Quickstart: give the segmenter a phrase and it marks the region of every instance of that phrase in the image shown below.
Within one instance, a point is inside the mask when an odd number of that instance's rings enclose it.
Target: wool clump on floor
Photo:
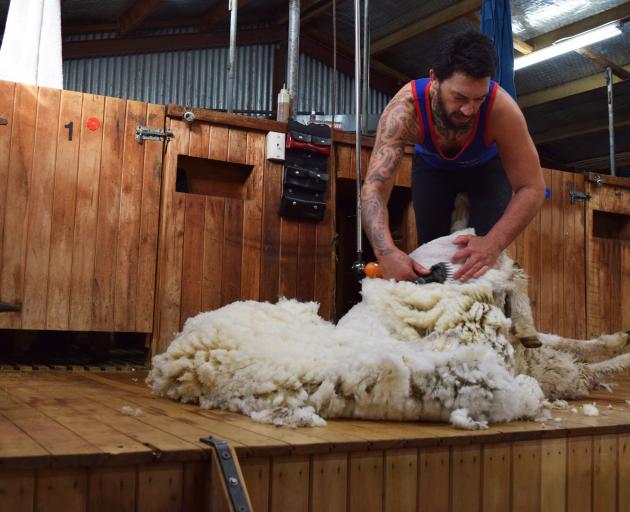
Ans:
[[[513,348],[510,330],[515,327],[500,306],[519,279],[511,275],[513,263],[505,254],[501,263],[482,278],[463,284],[451,281],[423,285],[366,278],[362,284],[362,301],[335,325],[317,316],[317,303],[283,299],[274,304],[243,300],[189,319],[165,353],[155,356],[147,382],[156,394],[208,408],[218,408],[245,414],[260,422],[292,426],[324,426],[326,418],[352,418],[402,420],[448,421],[459,428],[474,429],[486,428],[488,423],[539,417],[545,392],[550,399],[571,397],[571,393],[549,393],[555,384],[534,379],[530,362],[521,347]],[[438,261],[449,261],[453,240],[460,232],[423,246],[412,256],[427,267]]]

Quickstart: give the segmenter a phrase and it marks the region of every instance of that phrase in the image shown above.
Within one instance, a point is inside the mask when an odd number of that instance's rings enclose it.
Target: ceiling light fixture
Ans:
[[[619,23],[615,22],[584,32],[580,34],[559,40],[549,46],[526,55],[519,57],[514,60],[514,70],[520,69],[577,49],[587,46],[618,35],[622,33]]]

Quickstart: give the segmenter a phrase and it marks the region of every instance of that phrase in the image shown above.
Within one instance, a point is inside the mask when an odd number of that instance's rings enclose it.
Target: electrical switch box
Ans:
[[[266,139],[266,157],[268,160],[279,161],[285,161],[285,139],[286,135],[284,133],[276,132],[268,132]]]

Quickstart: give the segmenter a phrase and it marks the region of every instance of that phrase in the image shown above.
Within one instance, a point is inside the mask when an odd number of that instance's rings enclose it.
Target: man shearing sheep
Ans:
[[[388,104],[379,121],[375,143],[362,192],[362,216],[364,228],[371,243],[385,279],[412,280],[428,271],[395,246],[389,229],[387,205],[394,184],[396,169],[407,143],[417,144],[413,160],[412,195],[420,244],[448,234],[455,197],[460,192],[468,192],[470,205],[469,225],[475,228],[477,236],[460,237],[454,241],[461,247],[454,257],[455,261],[466,260],[454,277],[463,281],[483,275],[495,262],[498,256],[532,220],[544,201],[545,184],[537,152],[528,131],[524,116],[511,96],[491,79],[496,66],[496,53],[490,40],[480,32],[470,31],[454,37],[443,46],[428,77],[414,80],[403,87]]]

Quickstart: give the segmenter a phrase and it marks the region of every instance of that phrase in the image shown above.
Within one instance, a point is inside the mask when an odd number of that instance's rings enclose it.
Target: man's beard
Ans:
[[[447,129],[457,131],[464,131],[471,127],[474,120],[474,116],[472,116],[463,124],[457,124],[450,118],[458,113],[451,114],[447,114],[446,109],[444,105],[440,87],[437,88],[436,95],[436,100],[434,103],[433,113]]]

